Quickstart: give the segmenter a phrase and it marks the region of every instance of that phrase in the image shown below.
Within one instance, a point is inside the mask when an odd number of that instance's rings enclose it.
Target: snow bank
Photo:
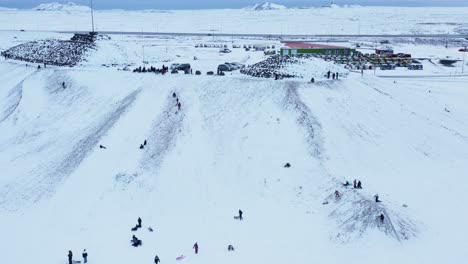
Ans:
[[[280,10],[287,9],[287,7],[283,5],[276,4],[268,2],[266,2],[259,4],[254,4],[256,5],[246,7],[245,10],[253,10],[257,11],[270,10]]]

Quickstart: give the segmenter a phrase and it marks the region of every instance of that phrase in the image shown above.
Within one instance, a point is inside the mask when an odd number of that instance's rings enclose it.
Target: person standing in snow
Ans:
[[[335,77],[335,73],[332,73],[332,78],[334,81]]]
[[[178,106],[178,110],[181,110],[181,103],[179,101]]]
[[[360,189],[362,189],[361,181],[359,180],[357,184],[357,188]]]
[[[377,194],[373,197],[375,198],[375,202],[381,202],[379,199],[379,195]]]
[[[357,188],[357,183],[356,178],[353,182],[353,188],[357,189],[355,188]]]
[[[68,255],[68,260],[69,264],[73,264],[73,254],[71,250],[69,250]]]
[[[142,221],[140,217],[138,219],[138,227],[141,228],[142,226]]]
[[[239,209],[238,214],[239,212],[239,220],[243,220],[243,211]]]
[[[331,78],[330,77],[331,72],[330,69],[327,73],[327,79]]]
[[[384,217],[383,213],[381,213],[378,218],[379,218],[379,220],[383,223],[385,217]]]
[[[199,247],[197,242],[193,245],[194,251],[195,249],[195,254],[198,254],[198,251]]]
[[[334,193],[335,197],[336,198],[340,198],[340,194],[341,195],[339,191],[337,190],[336,189]]]
[[[85,248],[82,254],[84,264],[85,263],[87,263],[88,252],[87,254],[86,250]]]
[[[161,261],[160,260],[157,254],[154,259],[154,263],[157,264]]]

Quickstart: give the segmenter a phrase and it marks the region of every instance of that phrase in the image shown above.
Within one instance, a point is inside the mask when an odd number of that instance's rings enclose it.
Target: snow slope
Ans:
[[[190,263],[235,263],[257,262],[280,263],[335,263],[358,259],[365,263],[425,263],[458,262],[463,256],[468,216],[459,209],[468,201],[462,194],[468,186],[464,175],[468,169],[465,161],[468,156],[468,132],[465,79],[385,80],[357,75],[333,82],[321,81],[313,85],[297,80],[274,81],[236,75],[222,77],[174,75],[161,76],[136,74],[95,67],[69,69],[51,68],[40,70],[2,61],[0,79],[8,83],[1,89],[0,164],[4,172],[0,182],[0,231],[10,241],[2,244],[4,263],[65,263],[67,250],[72,249],[77,259],[84,247],[90,253],[90,263],[149,263],[156,253],[166,263],[179,263],[174,259],[183,253]],[[129,243],[137,216],[143,217],[143,228],[135,234],[143,240],[143,248],[132,248]],[[362,179],[364,189],[358,191],[341,187],[341,181]],[[387,215],[386,225],[379,225],[375,218],[380,211]],[[233,220],[238,208],[244,211],[244,222]],[[182,102],[182,111],[176,111],[173,91]],[[200,255],[194,255],[191,248],[196,241],[200,244]],[[378,192],[383,202],[375,205],[372,196]],[[337,200],[332,195],[335,189],[343,192],[342,198]],[[143,151],[138,147],[146,138],[149,144]],[[228,253],[227,244],[233,244],[237,251]],[[286,162],[292,163],[291,169],[282,168]],[[153,233],[146,230],[149,225],[154,229]],[[438,248],[429,253],[426,248]],[[99,143],[108,149],[99,149]]]

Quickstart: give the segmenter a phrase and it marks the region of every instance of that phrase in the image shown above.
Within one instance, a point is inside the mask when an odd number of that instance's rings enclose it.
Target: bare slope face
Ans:
[[[176,263],[175,257],[182,255],[191,263],[335,263],[359,258],[365,263],[416,262],[441,261],[450,251],[441,246],[453,240],[460,249],[464,245],[461,234],[456,236],[432,210],[453,214],[464,198],[447,207],[448,198],[420,197],[437,186],[446,194],[451,187],[460,192],[465,183],[458,170],[466,170],[456,157],[466,157],[466,140],[451,131],[462,133],[467,127],[459,113],[449,117],[436,115],[437,105],[449,101],[450,95],[433,95],[431,105],[422,100],[410,100],[391,82],[351,79],[310,84],[294,81],[257,80],[248,77],[174,76],[141,75],[103,70],[88,72],[78,69],[65,72],[50,70],[34,74],[23,81],[23,96],[14,113],[0,123],[2,152],[0,159],[2,165],[9,164],[6,178],[1,179],[2,199],[1,233],[13,239],[4,257],[8,263],[61,263],[66,260],[66,250],[73,249],[76,257],[86,247],[94,263],[150,263],[156,253],[165,262]],[[364,189],[357,190],[340,185],[345,179],[351,182],[355,178],[362,180]],[[443,186],[437,176],[442,169],[450,172],[449,178],[455,182]],[[133,233],[144,242],[142,247],[132,248],[129,241]],[[421,87],[406,82],[411,93],[423,95]],[[438,247],[440,252],[428,257],[424,252],[425,247]],[[464,214],[453,221],[463,234]],[[466,113],[462,103],[453,103],[454,112]],[[143,228],[132,233],[138,217],[143,218]],[[240,208],[244,213],[242,222],[234,218]],[[197,241],[201,251],[195,256],[192,246]],[[379,192],[382,202],[374,203],[372,196]],[[381,224],[376,217],[383,212],[387,219]],[[342,194],[338,200],[332,195],[336,189]],[[234,253],[226,250],[230,243],[235,247]],[[428,142],[449,148],[433,148]],[[450,259],[456,260],[461,254],[451,254]],[[21,254],[25,247],[31,254]]]

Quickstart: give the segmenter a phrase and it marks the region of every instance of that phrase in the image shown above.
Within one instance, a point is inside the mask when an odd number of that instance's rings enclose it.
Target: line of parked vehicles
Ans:
[[[232,71],[241,69],[245,67],[245,65],[237,62],[228,63],[230,62],[225,62],[224,64],[220,64],[218,67],[218,71],[222,72],[227,71]]]

